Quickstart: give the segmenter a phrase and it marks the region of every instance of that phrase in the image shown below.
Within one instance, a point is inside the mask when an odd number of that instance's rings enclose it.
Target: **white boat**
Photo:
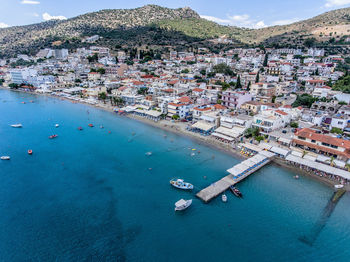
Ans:
[[[344,185],[339,184],[334,186],[336,189],[340,189],[344,187]]]
[[[151,156],[152,154],[152,152],[146,152],[145,155],[147,156]]]
[[[10,160],[10,156],[1,156],[0,159],[3,160]]]
[[[223,202],[227,202],[227,197],[224,193],[222,196],[222,200]]]
[[[59,126],[59,124],[55,124],[55,127],[58,128]]]
[[[17,128],[21,128],[22,126],[23,125],[19,123],[17,124],[12,124],[11,127]]]
[[[175,204],[175,211],[179,211],[187,209],[192,203],[192,199],[188,200],[180,199],[182,200],[177,201]]]
[[[173,179],[171,181],[170,179],[170,184],[175,187],[180,189],[189,190],[193,189],[193,185],[187,182],[183,182],[185,181],[182,179],[176,179],[178,180]]]

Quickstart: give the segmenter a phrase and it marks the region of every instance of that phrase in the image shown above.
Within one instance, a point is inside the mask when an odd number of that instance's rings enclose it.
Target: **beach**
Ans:
[[[236,158],[241,159],[247,158],[247,156],[240,154],[240,150],[227,143],[224,143],[216,139],[211,136],[202,136],[201,134],[189,131],[186,128],[186,123],[181,122],[179,121],[175,122],[168,120],[161,120],[157,122],[151,120],[146,118],[131,114],[127,114],[118,117],[126,117],[133,120],[138,121],[151,126],[170,132],[180,135],[184,135],[193,139],[199,143],[202,143],[206,145],[229,154]],[[314,172],[298,168],[292,165],[288,164],[288,162],[280,158],[274,158],[272,164],[274,164],[287,169],[299,175],[308,176],[321,182],[328,186],[333,187],[339,183],[339,182],[319,176],[315,175]],[[45,94],[33,93],[36,95],[51,97],[56,99],[60,99],[72,102],[73,103],[79,103],[87,105],[92,107],[97,108],[110,112],[114,113],[115,107],[103,102],[99,101],[99,103],[94,105],[86,103],[75,101],[65,97],[60,97],[49,94]],[[350,192],[350,185],[345,185],[345,189]],[[10,90],[13,91],[18,92],[29,93],[21,90]]]

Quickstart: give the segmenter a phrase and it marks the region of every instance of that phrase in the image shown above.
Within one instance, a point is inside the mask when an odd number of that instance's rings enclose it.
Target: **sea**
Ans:
[[[226,171],[242,160],[184,136],[168,132],[110,112],[60,99],[5,90],[0,90],[0,156],[8,155],[12,159],[8,161],[0,160],[0,261],[20,262],[27,261],[290,261],[350,261],[350,196],[347,192],[336,205],[330,202],[334,192],[332,188],[312,178],[301,176],[299,180],[294,180],[295,173],[270,164],[237,185],[245,196],[240,200],[227,191],[228,201],[224,204],[220,197],[206,204],[194,196],[197,192],[226,175]],[[182,191],[170,186],[169,181],[174,178],[181,178],[193,184],[195,189],[190,192]],[[193,199],[192,205],[183,212],[174,212],[174,202],[183,199]],[[10,124],[21,123],[24,128],[12,128]],[[33,155],[28,155],[27,149],[33,149]],[[59,135],[54,139],[47,138],[53,134]],[[84,130],[78,131],[80,125]]]

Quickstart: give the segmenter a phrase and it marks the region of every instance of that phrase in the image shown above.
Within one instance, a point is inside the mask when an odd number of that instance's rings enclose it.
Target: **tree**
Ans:
[[[301,95],[298,95],[296,100],[295,101],[292,105],[292,107],[296,107],[303,106],[310,108],[315,101],[317,101],[317,98],[314,98],[312,95],[305,93]]]
[[[275,103],[276,99],[276,98],[275,94],[273,97],[272,95],[272,103]]]
[[[177,116],[176,114],[172,116],[173,121],[174,120],[178,120],[180,118],[178,114]]]
[[[250,91],[251,83],[249,80],[246,90],[249,91]]]
[[[298,128],[298,126],[299,126],[297,122],[291,122],[290,125],[292,128]]]
[[[339,134],[339,135],[343,134],[343,133],[342,129],[335,127],[333,127],[330,132],[335,134]]]
[[[187,69],[184,69],[180,72],[183,74],[188,74],[189,73],[189,69],[185,68]]]
[[[224,63],[220,63],[222,64],[215,65],[213,68],[213,69],[215,73],[219,73],[231,76],[235,75],[234,74],[234,73],[230,67]]]
[[[98,60],[98,55],[95,53],[94,55],[90,56],[87,57],[88,61],[90,62],[88,63],[97,62]]]
[[[260,76],[258,71],[255,81],[255,83],[258,83],[260,80]]]
[[[102,75],[105,74],[106,70],[103,68],[98,68],[97,71],[99,73]]]
[[[107,97],[107,94],[104,92],[102,92],[98,94],[98,99],[105,101],[104,102],[104,104]]]
[[[200,72],[201,75],[205,76],[206,74],[206,70],[204,69],[203,68]]]
[[[5,81],[4,79],[0,79],[0,86],[2,86]]]
[[[268,54],[266,54],[264,59],[263,66],[266,67],[268,63]]]
[[[308,48],[313,47],[315,45],[316,41],[316,39],[314,38],[309,38],[304,41],[304,45]]]
[[[148,91],[148,88],[147,87],[143,87],[139,89],[138,89],[137,93],[141,95],[146,95]]]
[[[335,157],[333,156],[331,156],[330,159],[327,159],[326,162],[329,162],[332,167],[335,165]]]
[[[240,76],[238,76],[236,85],[236,89],[241,89],[242,87],[241,83]]]

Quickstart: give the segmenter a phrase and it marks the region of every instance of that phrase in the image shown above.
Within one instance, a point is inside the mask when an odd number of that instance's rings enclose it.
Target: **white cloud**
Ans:
[[[2,22],[0,22],[0,28],[6,28],[10,26]]]
[[[292,19],[278,20],[273,22],[270,24],[274,26],[277,25],[286,25],[294,23],[298,21],[300,21],[300,19],[298,18],[290,18]]]
[[[326,8],[335,7],[343,6],[349,4],[350,4],[350,0],[326,0],[325,8],[326,6]]]
[[[45,21],[54,20],[66,20],[67,18],[63,16],[59,15],[61,16],[51,16],[50,14],[46,13],[45,12],[42,16]]]
[[[41,3],[39,1],[29,0],[22,0],[21,3],[22,4],[37,5]]]
[[[266,27],[264,21],[258,21],[254,19],[253,19],[247,14],[244,14],[240,15],[231,15],[233,16],[227,15],[226,19],[219,18],[211,16],[203,15],[201,15],[202,18],[221,24],[243,27],[252,28],[259,28]]]

